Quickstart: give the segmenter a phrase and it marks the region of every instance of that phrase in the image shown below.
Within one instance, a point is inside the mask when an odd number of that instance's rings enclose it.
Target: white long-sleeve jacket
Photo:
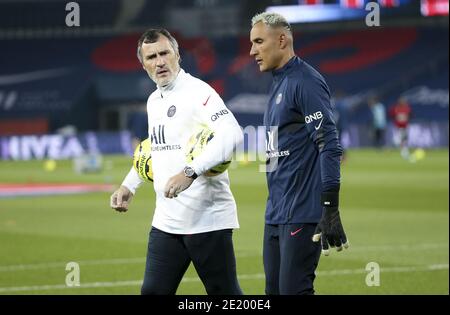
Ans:
[[[192,234],[224,229],[239,227],[235,200],[229,186],[228,172],[212,177],[200,176],[212,167],[224,161],[232,155],[233,150],[243,139],[242,131],[231,111],[227,109],[221,98],[211,86],[199,79],[192,76],[181,69],[177,77],[169,86],[162,89],[158,88],[150,96],[147,102],[147,106],[149,133],[152,145],[152,164],[154,179],[154,188],[156,195],[156,205],[152,225],[158,229],[169,233],[180,234]],[[186,155],[186,146],[189,139],[199,125],[206,125],[214,131],[214,137],[203,152],[192,163],[187,164]],[[192,166],[199,176],[188,189],[181,193],[175,198],[171,199],[164,197],[164,189],[169,178],[179,173],[187,165]],[[143,182],[132,167],[122,184],[134,193]]]

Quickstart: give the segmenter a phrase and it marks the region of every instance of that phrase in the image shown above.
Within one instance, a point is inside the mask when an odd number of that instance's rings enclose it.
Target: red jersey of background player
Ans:
[[[406,128],[408,125],[410,119],[411,113],[411,108],[410,106],[405,99],[401,98],[398,102],[398,103],[391,107],[389,111],[390,116],[393,118],[395,126],[398,128]]]

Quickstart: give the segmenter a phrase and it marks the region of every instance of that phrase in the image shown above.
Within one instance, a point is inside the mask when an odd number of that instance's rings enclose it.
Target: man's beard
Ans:
[[[181,68],[179,68],[177,72],[172,72],[170,73],[174,73],[165,83],[160,85],[157,82],[156,84],[163,89],[165,89],[170,88],[177,77]]]

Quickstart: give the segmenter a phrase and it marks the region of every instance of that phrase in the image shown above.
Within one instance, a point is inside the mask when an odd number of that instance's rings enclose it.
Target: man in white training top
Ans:
[[[191,261],[204,285],[208,294],[242,294],[236,275],[236,263],[232,239],[232,230],[239,227],[235,201],[229,186],[228,172],[211,177],[202,175],[211,168],[230,157],[236,145],[242,141],[243,137],[241,129],[233,115],[213,88],[206,83],[190,75],[180,68],[180,56],[177,42],[166,29],[150,29],[143,34],[138,43],[138,58],[150,77],[158,87],[149,97],[147,103],[149,134],[151,141],[152,164],[156,197],[156,205],[149,240],[145,274],[141,294],[175,294],[179,284]],[[111,207],[120,212],[127,211],[136,190],[143,182],[132,167],[119,189],[111,195]],[[214,131],[214,136],[205,149],[192,163],[187,164],[185,150],[189,139],[200,124],[207,126]]]

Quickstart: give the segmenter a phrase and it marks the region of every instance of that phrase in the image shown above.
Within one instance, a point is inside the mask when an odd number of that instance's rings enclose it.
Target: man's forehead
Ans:
[[[257,22],[252,28],[250,32],[250,35],[251,39],[260,37],[264,37],[272,35],[275,35],[277,32],[278,31],[274,29],[262,22]]]
[[[256,24],[252,26],[251,33],[256,32],[262,32],[266,31],[267,33],[268,29],[268,26],[262,22],[260,22],[256,23]]]
[[[142,51],[145,53],[152,53],[165,50],[172,50],[172,48],[168,39],[164,36],[160,36],[156,42],[152,43],[145,43],[145,41],[142,45]]]

